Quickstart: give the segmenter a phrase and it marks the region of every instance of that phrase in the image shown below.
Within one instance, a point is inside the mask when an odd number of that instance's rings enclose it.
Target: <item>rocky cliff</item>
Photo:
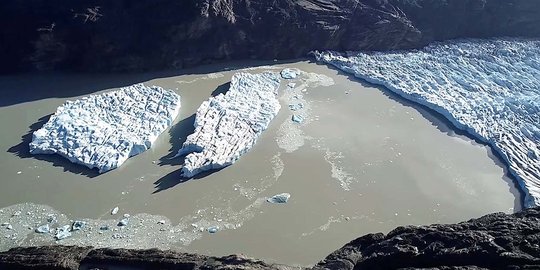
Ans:
[[[103,0],[31,0],[21,1],[7,0],[0,2],[0,23],[2,27],[0,31],[0,73],[27,70],[121,71],[178,68],[211,62],[235,59],[282,59],[302,57],[312,50],[384,50],[420,47],[432,41],[464,37],[518,36],[540,37],[540,1],[526,0],[272,0],[117,0],[113,1]]]
[[[369,234],[352,241],[328,256],[315,266],[311,270],[336,269],[540,269],[540,208],[535,208],[511,215],[497,213],[457,224],[445,225],[416,226],[400,227],[387,234]],[[93,249],[89,247],[76,247],[52,246],[42,247],[16,248],[0,254],[0,269],[52,269],[56,270],[79,269],[187,269],[191,270],[204,269],[300,269],[302,268],[268,263],[235,255],[220,258],[156,250]]]

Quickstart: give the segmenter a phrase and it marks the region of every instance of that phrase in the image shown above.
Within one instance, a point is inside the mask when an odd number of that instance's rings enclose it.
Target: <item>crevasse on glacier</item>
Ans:
[[[136,84],[119,90],[97,95],[93,95],[74,101],[68,101],[58,108],[56,112],[42,128],[34,132],[30,148],[31,154],[58,154],[68,159],[72,162],[81,164],[91,168],[98,168],[100,173],[108,171],[118,167],[130,157],[148,150],[160,134],[171,125],[179,112],[180,106],[180,96],[173,92],[156,86],[148,87],[142,84]]]
[[[277,98],[280,81],[276,74],[269,72],[254,74],[240,72],[232,77],[230,89],[226,94],[220,94],[202,103],[197,111],[194,125],[195,129],[194,133],[189,135],[177,155],[186,155],[182,172],[182,177],[191,177],[203,171],[222,168],[232,164],[242,155],[251,149],[260,135],[268,126],[270,122],[277,114],[281,107]]]
[[[429,107],[442,114],[456,126],[488,144],[504,158],[510,171],[517,179],[525,195],[524,207],[540,206],[540,40],[532,40],[498,39],[496,40],[460,40],[433,44],[421,50],[365,53],[359,52],[344,54],[333,52],[314,52],[317,59],[374,84],[382,85],[405,98]]]

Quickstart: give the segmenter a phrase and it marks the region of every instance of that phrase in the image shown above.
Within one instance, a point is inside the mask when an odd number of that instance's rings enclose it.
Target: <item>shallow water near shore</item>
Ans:
[[[386,232],[400,225],[412,224],[453,223],[497,211],[512,212],[520,209],[519,193],[489,149],[465,137],[453,134],[445,122],[416,106],[387,95],[384,91],[364,84],[326,66],[301,61],[250,68],[247,72],[278,71],[287,66],[304,71],[298,79],[282,81],[280,92],[281,111],[251,150],[232,166],[196,179],[180,182],[181,159],[171,159],[191,132],[196,108],[209,97],[226,91],[236,68],[213,65],[175,73],[114,75],[79,75],[61,74],[0,77],[0,91],[8,93],[0,108],[1,138],[0,175],[0,222],[14,224],[12,229],[0,227],[0,249],[21,245],[55,243],[50,236],[34,234],[33,229],[45,223],[48,215],[56,215],[59,224],[70,224],[69,220],[85,220],[88,224],[85,229],[57,243],[138,248],[170,248],[213,255],[240,253],[261,259],[288,264],[311,265],[356,237],[373,232]],[[182,96],[182,109],[173,126],[161,135],[150,150],[130,159],[119,168],[101,175],[56,156],[32,156],[27,153],[31,131],[40,127],[51,113],[66,100],[131,84],[141,82],[174,90]],[[266,198],[285,192],[292,194],[288,204],[268,204]],[[125,213],[130,214],[130,225],[123,227],[115,226]],[[290,120],[295,113],[305,119],[301,125]],[[302,103],[304,107],[293,112],[288,106]],[[206,230],[211,226],[219,227],[218,232],[210,234]],[[113,216],[109,211],[117,205],[120,213]],[[25,97],[14,99],[15,93],[24,93]],[[109,230],[99,231],[101,225],[108,225]]]

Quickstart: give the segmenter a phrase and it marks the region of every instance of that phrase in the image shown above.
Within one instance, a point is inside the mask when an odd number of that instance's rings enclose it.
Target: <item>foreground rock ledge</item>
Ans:
[[[540,208],[533,208],[511,215],[497,213],[457,224],[445,225],[415,226],[399,227],[385,236],[383,233],[365,235],[349,243],[328,256],[314,267],[313,270],[328,269],[507,269],[540,269]],[[88,247],[49,246],[43,247],[15,248],[0,254],[0,269],[108,269],[112,267],[124,269],[299,269],[283,265],[271,264],[237,255],[233,255],[219,258],[206,256],[156,250],[95,249]]]

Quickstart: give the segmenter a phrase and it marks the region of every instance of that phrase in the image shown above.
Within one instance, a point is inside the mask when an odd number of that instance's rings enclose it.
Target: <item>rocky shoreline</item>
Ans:
[[[399,227],[385,235],[381,233],[365,235],[352,241],[329,255],[311,269],[315,270],[332,269],[536,269],[540,268],[540,208],[531,208],[512,215],[497,213],[488,215],[457,224]],[[158,250],[96,249],[89,247],[59,246],[45,246],[43,247],[19,247],[0,253],[0,269],[113,269],[178,269],[304,269],[300,267],[272,264],[238,255],[215,257]]]
[[[183,68],[196,65],[220,61],[253,59],[266,60],[299,58],[314,50],[385,50],[419,48],[431,42],[459,38],[520,37],[540,37],[540,2],[523,0],[472,0],[452,1],[430,0],[286,0],[269,1],[249,0],[143,0],[134,2],[129,0],[107,1],[100,0],[63,2],[46,0],[29,1],[1,1],[0,8],[4,15],[0,17],[0,23],[4,26],[0,31],[0,60],[0,73],[39,70],[100,71],[134,71]]]

